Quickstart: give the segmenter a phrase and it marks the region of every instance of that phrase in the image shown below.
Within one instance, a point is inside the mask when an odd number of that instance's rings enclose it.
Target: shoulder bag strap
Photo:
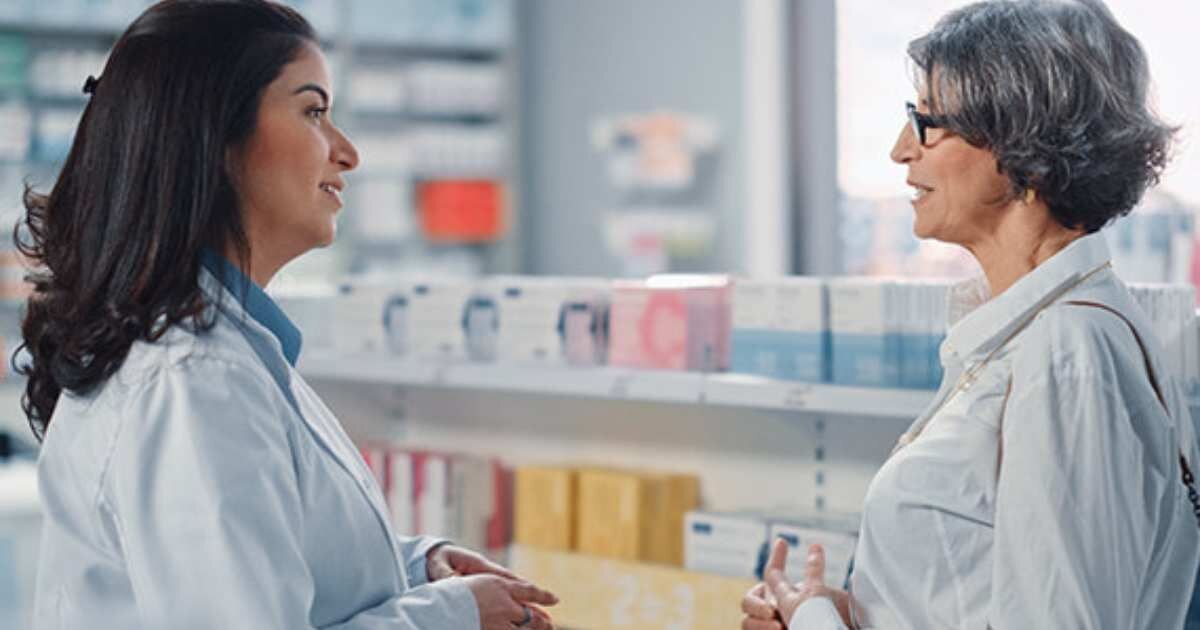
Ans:
[[[1170,411],[1156,375],[1147,349],[1138,331],[1129,319],[1116,309],[1102,303],[1090,301],[1075,300],[1065,302],[1069,304],[1093,307],[1105,310],[1115,315],[1123,321],[1131,331],[1141,351],[1145,366],[1151,385],[1155,392],[1166,413],[1170,418]],[[1181,468],[1181,478],[1187,489],[1188,498],[1192,505],[1193,513],[1200,527],[1200,493],[1196,491],[1195,479],[1185,456],[1181,450],[1179,457]]]

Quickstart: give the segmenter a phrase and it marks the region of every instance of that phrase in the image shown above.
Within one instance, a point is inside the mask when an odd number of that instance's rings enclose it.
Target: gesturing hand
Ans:
[[[819,545],[811,545],[802,582],[795,584],[789,582],[785,573],[788,543],[779,538],[774,543],[770,557],[764,571],[764,583],[758,585],[743,598],[742,609],[746,616],[743,620],[742,630],[783,630],[801,604],[814,597],[827,597],[833,601],[844,621],[849,622],[849,598],[847,593],[827,587],[824,582],[825,560],[823,548]]]

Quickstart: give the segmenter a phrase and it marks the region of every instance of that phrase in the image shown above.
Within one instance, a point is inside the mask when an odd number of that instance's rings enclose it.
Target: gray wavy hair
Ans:
[[[1150,81],[1147,60],[1139,41],[1123,28],[1100,0],[988,0],[957,9],[941,19],[930,33],[911,42],[908,48],[918,83],[927,87],[929,108],[943,126],[973,145],[989,149],[997,159],[1000,171],[1011,180],[1014,199],[1032,187],[1047,204],[1053,216],[1064,226],[1094,232],[1133,209],[1148,188],[1156,184],[1168,161],[1176,128],[1163,123],[1148,102]]]

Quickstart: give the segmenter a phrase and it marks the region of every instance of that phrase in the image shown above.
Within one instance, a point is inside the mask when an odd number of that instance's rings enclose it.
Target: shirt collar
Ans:
[[[941,350],[943,360],[952,358],[962,360],[977,354],[990,351],[1035,312],[1057,299],[1075,282],[1093,270],[1112,259],[1104,236],[1098,232],[1078,238],[1062,250],[1021,278],[999,296],[992,298],[985,277],[979,276],[954,286],[950,291],[948,315],[951,327]]]
[[[273,334],[278,339],[285,359],[294,367],[298,359],[302,343],[302,334],[275,302],[255,283],[227,259],[206,248],[201,253],[201,263],[239,303],[251,317]]]

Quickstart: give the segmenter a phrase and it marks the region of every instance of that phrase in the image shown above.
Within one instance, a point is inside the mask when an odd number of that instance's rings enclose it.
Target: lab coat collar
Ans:
[[[302,343],[302,334],[275,302],[255,283],[227,259],[209,249],[204,249],[201,253],[201,263],[238,302],[249,315],[278,339],[284,356],[290,365],[294,367],[298,359]]]
[[[1104,236],[1098,232],[1079,238],[1021,278],[999,296],[991,298],[986,279],[981,275],[952,287],[949,298],[949,315],[951,327],[941,349],[942,363],[967,360],[991,351],[1028,318],[1038,310],[1059,298],[1073,283],[1112,259]]]

